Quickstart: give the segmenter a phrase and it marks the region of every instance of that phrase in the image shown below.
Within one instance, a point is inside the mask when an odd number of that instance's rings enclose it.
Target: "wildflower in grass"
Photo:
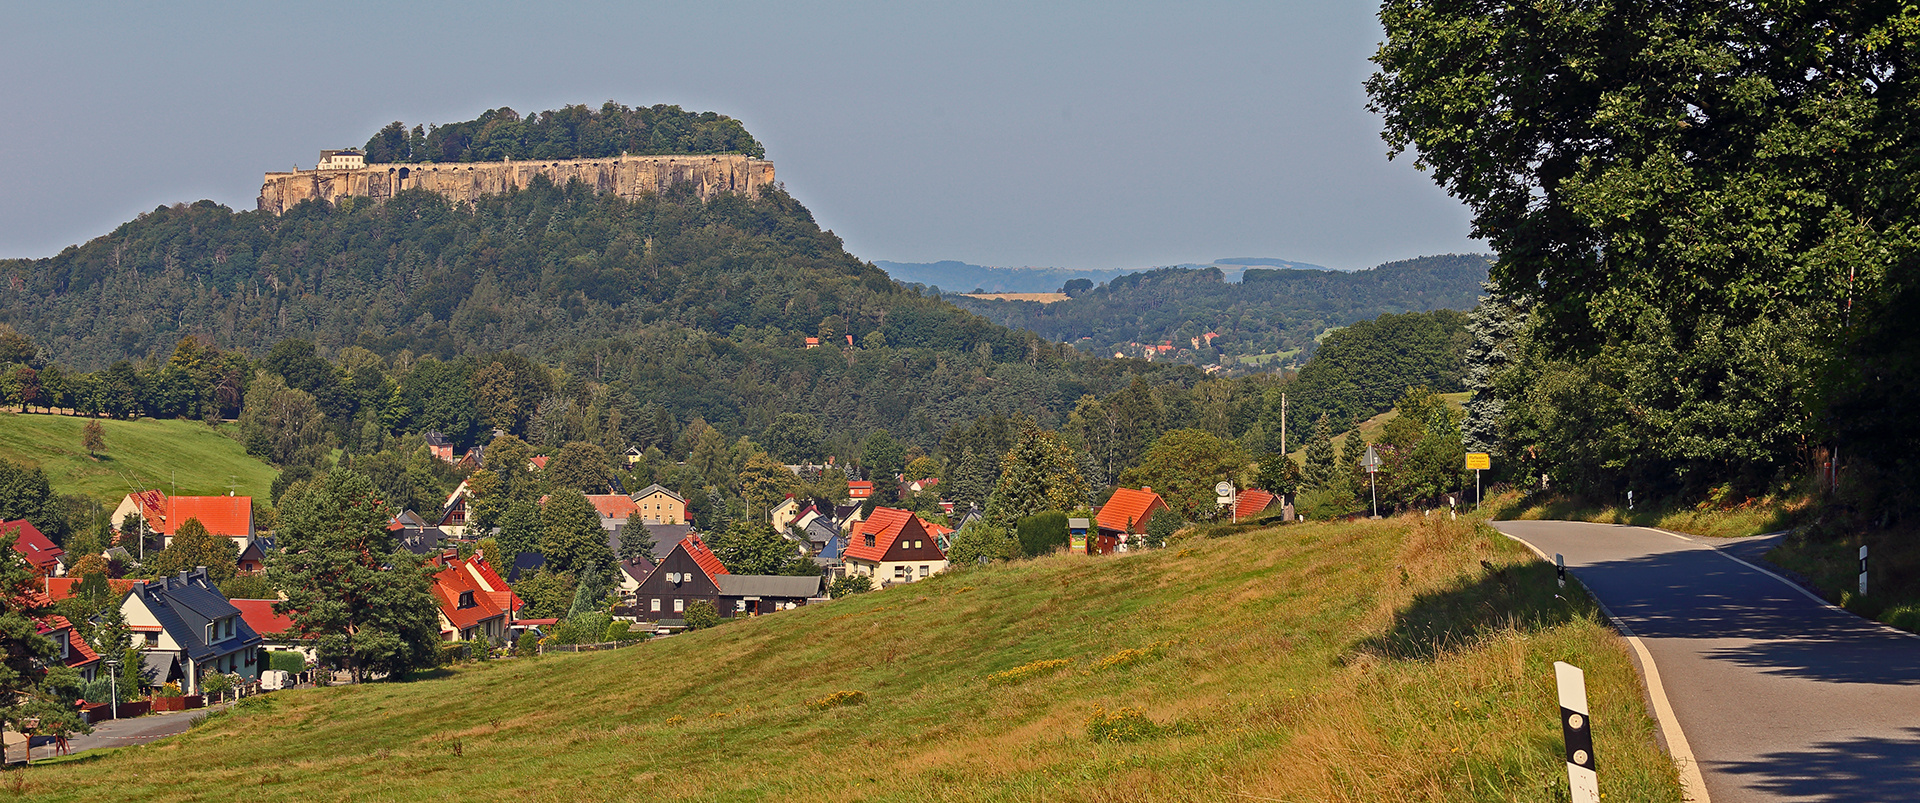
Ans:
[[[851,691],[843,690],[805,703],[808,708],[815,711],[824,711],[839,707],[861,705],[865,703],[867,698],[864,692],[855,690]]]
[[[1035,661],[1007,670],[989,675],[987,679],[988,683],[994,685],[1012,684],[1034,676],[1054,672],[1071,664],[1071,659],[1045,659]]]
[[[1096,742],[1118,743],[1139,741],[1159,735],[1164,729],[1149,718],[1140,710],[1128,707],[1108,711],[1102,707],[1095,707],[1087,723],[1087,734],[1089,739]]]

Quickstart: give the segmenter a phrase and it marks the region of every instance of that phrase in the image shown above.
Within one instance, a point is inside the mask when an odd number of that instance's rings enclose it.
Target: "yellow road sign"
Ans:
[[[1465,456],[1465,468],[1468,470],[1489,470],[1491,466],[1490,453],[1467,453]]]

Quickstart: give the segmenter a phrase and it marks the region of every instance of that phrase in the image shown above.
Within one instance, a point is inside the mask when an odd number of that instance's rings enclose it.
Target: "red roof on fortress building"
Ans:
[[[1100,508],[1097,515],[1097,526],[1102,529],[1133,533],[1143,533],[1148,518],[1157,510],[1163,510],[1168,508],[1163,499],[1149,487],[1138,489],[1118,488],[1105,505]]]

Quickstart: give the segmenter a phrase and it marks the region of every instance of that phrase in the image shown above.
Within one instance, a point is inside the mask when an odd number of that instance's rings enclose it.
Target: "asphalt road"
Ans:
[[[69,740],[69,754],[76,754],[86,750],[107,747],[120,747],[142,744],[184,732],[190,728],[191,722],[219,708],[155,714],[122,720],[113,720],[96,723],[91,734],[73,736]],[[55,756],[55,746],[51,737],[34,737],[32,744],[32,758],[37,761]]]
[[[1493,525],[1548,555],[1564,554],[1568,568],[1646,647],[1713,803],[1756,801],[1920,801],[1920,640],[1827,606],[1789,583],[1728,557],[1756,560],[1777,538],[1729,540],[1686,537],[1646,528],[1573,522],[1513,521]],[[1605,756],[1599,756],[1603,791]]]

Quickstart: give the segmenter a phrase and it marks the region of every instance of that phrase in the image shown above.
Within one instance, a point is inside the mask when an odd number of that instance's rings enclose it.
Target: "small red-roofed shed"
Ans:
[[[1131,538],[1145,533],[1148,520],[1156,513],[1170,509],[1164,500],[1149,487],[1136,488],[1117,488],[1105,505],[1100,507],[1095,517],[1102,552],[1110,552],[1115,549],[1106,545],[1108,538],[1119,544],[1127,543]]]

